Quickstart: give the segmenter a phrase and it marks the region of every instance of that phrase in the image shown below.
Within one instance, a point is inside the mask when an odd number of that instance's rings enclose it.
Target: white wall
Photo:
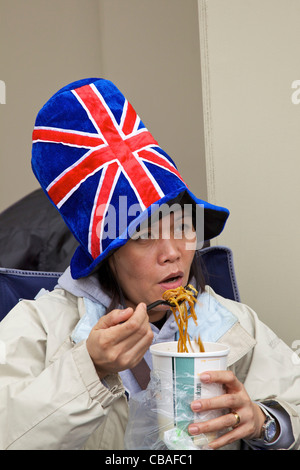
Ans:
[[[300,311],[298,295],[300,276],[299,272],[300,258],[300,221],[299,217],[300,189],[299,179],[300,171],[300,105],[293,104],[291,98],[294,90],[290,87],[294,80],[299,80],[300,4],[299,0],[199,0],[202,66],[204,87],[206,150],[208,177],[208,196],[212,201],[230,208],[231,215],[226,229],[216,243],[229,245],[233,250],[242,299],[256,310],[264,321],[268,324],[290,345],[300,338]]]
[[[0,104],[0,211],[27,194],[39,186],[31,170],[31,136],[37,112],[48,99],[62,86],[72,81],[89,76],[97,76],[101,73],[99,49],[99,25],[98,0],[0,0],[0,79],[6,83],[6,104]]]
[[[203,129],[200,53],[197,5],[197,0],[99,0],[100,10],[100,43],[101,61],[104,75],[117,84],[135,108],[143,121],[160,145],[175,161],[181,173],[191,189],[204,199],[207,195]]]

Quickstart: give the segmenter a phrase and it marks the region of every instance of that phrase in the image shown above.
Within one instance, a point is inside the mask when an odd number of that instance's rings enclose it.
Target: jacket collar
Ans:
[[[229,365],[235,362],[255,346],[255,341],[244,329],[240,324],[237,317],[216,298],[216,295],[212,289],[207,287],[205,291],[198,296],[198,302],[195,306],[198,326],[191,321],[189,323],[188,331],[191,337],[200,335],[203,341],[210,342],[222,342],[230,347],[230,353],[228,359]],[[69,267],[58,281],[58,287],[62,288],[79,298],[83,298],[82,306],[79,310],[80,320],[72,334],[72,340],[77,343],[87,337],[91,329],[97,322],[101,316],[105,314],[106,308],[110,302],[109,296],[102,290],[100,282],[96,275],[92,275],[86,278],[74,280],[71,275]],[[170,317],[160,332],[154,327],[152,328],[155,336],[154,342],[169,341],[174,340],[174,334],[175,324]]]
[[[193,322],[189,322],[188,332],[191,338],[196,337],[200,334],[202,341],[207,342],[216,342],[224,344],[230,348],[228,359],[228,366],[232,365],[251,350],[255,346],[256,342],[253,338],[241,325],[237,317],[215,297],[215,293],[211,288],[207,287],[205,292],[201,293],[198,297],[198,302],[195,307],[195,311],[197,316],[197,327]]]
[[[214,292],[210,289],[198,295],[198,302],[195,307],[198,326],[191,321],[189,322],[188,333],[192,338],[200,334],[203,342],[218,342],[230,347],[230,352],[228,358],[228,366],[232,365],[246,354],[255,346],[256,342],[253,338],[241,325],[237,317],[219,302],[214,296]],[[106,311],[106,301],[103,303],[93,301],[85,297],[83,302],[84,307],[80,313],[81,318],[71,335],[73,343],[77,343],[87,338],[92,328]],[[151,326],[154,333],[154,342],[173,341],[176,328],[175,322],[172,315],[168,320],[160,331],[155,326]],[[178,340],[178,331],[175,337]]]
[[[229,346],[230,350],[227,362],[228,368],[235,363],[252,350],[256,344],[256,340],[243,328],[238,321],[233,327],[228,330],[218,341],[218,342]]]

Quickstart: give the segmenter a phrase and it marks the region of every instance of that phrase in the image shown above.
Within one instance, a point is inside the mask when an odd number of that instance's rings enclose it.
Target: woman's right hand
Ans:
[[[138,364],[152,343],[153,335],[150,325],[145,303],[140,303],[134,311],[131,307],[122,310],[116,309],[103,316],[92,329],[86,342],[88,351],[93,361],[100,379],[109,374],[114,373],[131,368]]]

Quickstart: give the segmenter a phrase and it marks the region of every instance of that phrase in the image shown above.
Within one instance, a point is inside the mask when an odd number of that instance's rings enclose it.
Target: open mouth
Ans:
[[[171,289],[179,287],[182,283],[183,279],[183,274],[182,272],[178,272],[176,273],[172,273],[161,281],[159,283],[160,285],[164,290]]]
[[[177,281],[177,280],[182,278],[182,276],[173,276],[175,277],[171,277],[163,281],[165,283],[171,283]]]

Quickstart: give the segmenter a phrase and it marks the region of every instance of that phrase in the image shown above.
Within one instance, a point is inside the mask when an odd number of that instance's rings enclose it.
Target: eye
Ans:
[[[141,231],[137,231],[131,238],[136,241],[142,240],[146,240],[151,239],[151,231],[149,230],[143,230]]]
[[[176,224],[175,229],[176,231],[183,232],[189,231],[193,230],[193,227],[191,223],[187,221],[180,221]]]
[[[190,239],[194,237],[195,233],[194,227],[192,222],[192,218],[186,217],[178,221],[175,225],[174,230],[174,234],[175,238],[184,239]]]

